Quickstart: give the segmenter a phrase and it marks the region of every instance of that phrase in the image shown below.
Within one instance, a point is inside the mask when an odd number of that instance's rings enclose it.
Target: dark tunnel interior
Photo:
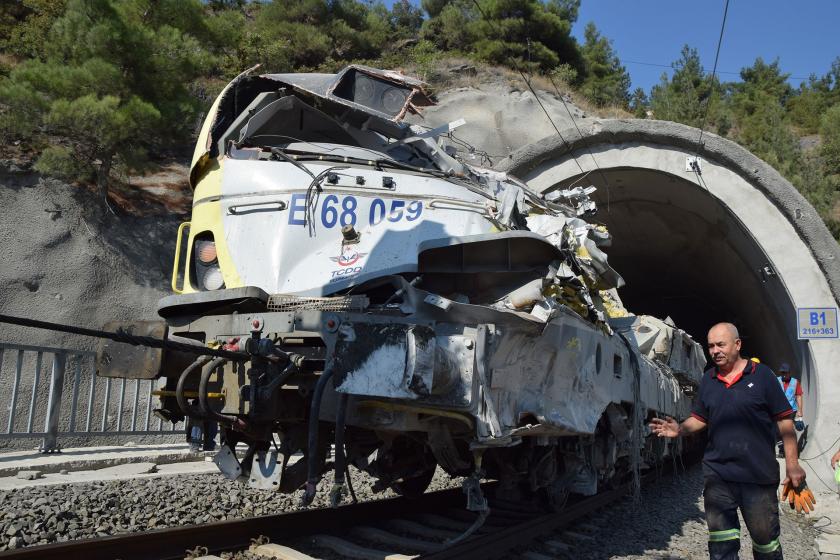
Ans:
[[[708,328],[719,321],[730,321],[738,327],[742,340],[742,356],[757,357],[775,370],[782,361],[796,362],[796,349],[784,327],[793,306],[782,282],[764,269],[770,264],[763,250],[737,217],[716,198],[690,179],[639,168],[605,170],[603,177],[587,177],[598,189],[594,196],[600,210],[590,221],[605,223],[613,236],[612,246],[606,249],[611,264],[624,278],[627,284],[618,292],[630,312],[652,315],[663,319],[670,316],[677,326],[687,331],[704,347]],[[562,184],[572,184],[577,178],[573,177]]]

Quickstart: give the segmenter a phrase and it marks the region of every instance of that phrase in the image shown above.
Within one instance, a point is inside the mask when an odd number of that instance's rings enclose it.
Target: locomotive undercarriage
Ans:
[[[649,463],[674,452],[646,435],[645,420],[654,413],[685,414],[682,388],[670,368],[640,355],[630,320],[611,321],[617,333],[607,334],[564,307],[546,323],[522,313],[462,303],[419,289],[402,277],[391,277],[361,296],[274,299],[255,291],[232,290],[199,297],[174,296],[163,301],[161,314],[167,317],[170,337],[252,354],[251,362],[236,363],[205,359],[184,369],[171,359],[160,380],[161,414],[174,419],[190,414],[194,421],[218,421],[225,443],[215,460],[224,474],[258,488],[292,492],[305,488],[304,503],[312,499],[316,484],[327,471],[334,470],[333,503],[339,503],[345,493],[345,465],[352,465],[376,477],[375,491],[390,488],[405,496],[423,493],[438,466],[452,477],[463,477],[474,509],[482,510],[483,500],[477,490],[480,477],[500,480],[498,492],[510,498],[537,496],[549,507],[561,508],[570,492],[591,495],[604,486],[623,481],[646,464],[633,461],[634,450]],[[655,393],[656,403],[645,401]]]

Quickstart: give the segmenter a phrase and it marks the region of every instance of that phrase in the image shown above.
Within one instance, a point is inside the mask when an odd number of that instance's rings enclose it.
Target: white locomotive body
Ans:
[[[174,339],[251,353],[251,364],[201,361],[186,368],[170,355],[151,376],[161,377],[162,416],[222,423],[226,442],[216,461],[224,473],[258,487],[292,491],[306,486],[305,502],[325,470],[329,444],[335,441],[336,502],[340,498],[346,462],[377,476],[380,486],[408,494],[424,491],[437,465],[453,476],[467,476],[473,509],[482,507],[476,480],[484,476],[499,479],[504,493],[541,493],[550,505],[561,506],[570,491],[594,494],[599,485],[619,480],[674,451],[651,437],[645,423],[653,415],[685,416],[705,361],[700,347],[674,325],[625,311],[616,292],[624,281],[607,263],[608,231],[584,219],[596,211],[585,187],[539,196],[513,177],[465,164],[453,155],[441,138],[463,122],[432,130],[400,122],[405,113],[431,103],[420,82],[392,73],[352,65],[336,75],[241,75],[216,100],[200,136],[190,176],[195,190],[192,220],[181,228],[172,285],[177,294],[163,299],[158,309]],[[287,459],[301,450],[305,459],[292,465]],[[236,455],[236,444],[248,446],[244,459]],[[103,366],[101,375],[123,374]]]

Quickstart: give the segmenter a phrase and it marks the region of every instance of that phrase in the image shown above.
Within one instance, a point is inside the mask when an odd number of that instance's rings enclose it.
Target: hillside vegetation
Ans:
[[[435,64],[443,58],[458,57],[514,69],[550,88],[571,89],[589,105],[610,114],[627,109],[638,117],[671,120],[700,127],[737,141],[775,167],[809,199],[838,238],[840,228],[840,56],[823,76],[813,76],[798,88],[791,87],[779,63],[760,60],[742,70],[739,81],[721,82],[703,69],[696,51],[686,45],[670,79],[667,75],[650,91],[629,91],[630,77],[609,40],[591,23],[586,24],[583,44],[570,35],[582,0],[422,0],[420,8],[406,0],[397,1],[390,10],[379,2],[363,0],[205,0],[6,0],[0,6],[0,138],[34,160],[37,172],[97,185],[105,197],[111,183],[159,158],[187,152],[206,109],[226,82],[245,69],[261,63],[264,72],[333,71],[353,61],[381,67],[410,69],[436,85]]]

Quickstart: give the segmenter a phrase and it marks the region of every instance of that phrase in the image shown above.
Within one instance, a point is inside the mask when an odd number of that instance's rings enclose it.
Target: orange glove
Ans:
[[[809,513],[815,509],[816,501],[812,492],[811,492],[804,483],[799,489],[794,489],[788,481],[783,487],[782,496],[782,501],[788,501],[791,510],[795,508],[798,513],[804,512]]]

